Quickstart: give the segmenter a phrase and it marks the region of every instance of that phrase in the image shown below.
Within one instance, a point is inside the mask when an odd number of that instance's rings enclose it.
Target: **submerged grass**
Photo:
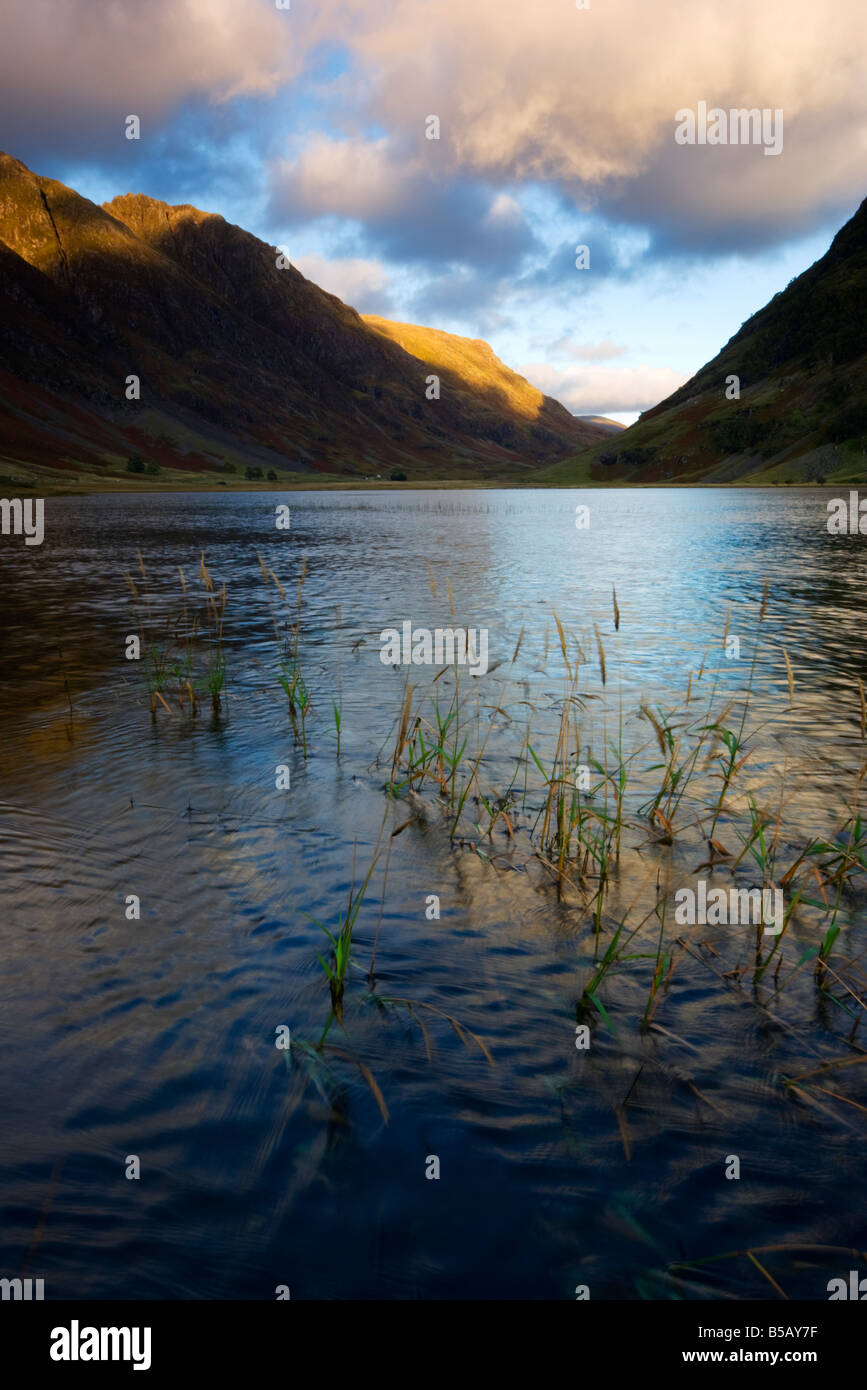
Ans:
[[[784,892],[783,922],[755,921],[737,936],[740,959],[721,977],[725,985],[751,983],[758,1007],[774,1010],[805,966],[812,963],[817,990],[850,1017],[853,1044],[865,1007],[858,957],[840,951],[843,920],[866,888],[867,823],[862,806],[867,757],[867,704],[859,681],[860,745],[853,787],[832,835],[809,837],[791,820],[786,768],[773,803],[755,791],[765,723],[752,718],[754,688],[769,600],[767,583],[758,604],[746,683],[736,694],[720,689],[720,673],[701,668],[688,674],[685,699],[670,709],[641,700],[629,718],[624,716],[622,686],[618,694],[616,738],[607,736],[605,708],[594,708],[611,682],[611,665],[598,624],[593,624],[595,667],[602,692],[590,690],[585,649],[553,613],[564,681],[557,724],[547,754],[525,682],[521,704],[531,706],[521,746],[511,755],[496,747],[498,730],[515,746],[513,697],[503,680],[482,710],[488,726],[482,732],[461,696],[458,670],[442,694],[443,670],[427,692],[405,684],[386,788],[388,796],[416,798],[425,791],[443,810],[444,827],[457,848],[470,848],[484,861],[524,868],[539,863],[591,933],[593,964],[579,1002],[609,1025],[614,1002],[602,996],[616,973],[639,971],[647,980],[641,1027],[651,1025],[687,955],[711,961],[711,925],[688,926],[677,914],[678,892],[703,876],[741,891]],[[656,889],[648,909],[646,891],[624,913],[616,911],[624,853],[632,871],[650,856],[655,867]],[[815,942],[795,957],[787,949],[787,939],[796,920]],[[795,706],[795,675],[788,653],[780,647],[788,698],[780,715]],[[489,786],[490,769],[513,766],[504,791]],[[614,593],[614,631],[620,634],[622,618]],[[508,837],[502,848],[493,848],[495,831]],[[598,753],[588,743],[589,731],[599,738]],[[522,628],[512,662],[526,639]],[[654,776],[658,785],[648,798],[647,785]],[[649,738],[640,738],[641,723],[649,727]],[[476,753],[466,752],[475,732]]]
[[[355,887],[357,843],[354,847],[352,873],[348,901],[333,931],[324,923],[313,917],[308,918],[327,936],[331,949],[327,958],[317,953],[317,959],[328,983],[330,998],[330,1011],[321,1035],[315,1044],[298,1040],[298,1044],[311,1065],[311,1076],[324,1098],[329,1099],[320,1082],[321,1072],[319,1065],[325,1054],[348,1060],[358,1067],[376,1101],[385,1124],[390,1120],[384,1095],[372,1072],[350,1043],[345,1017],[345,993],[351,965],[363,976],[364,970],[353,957],[353,934],[372,878],[383,852],[383,838],[387,816],[387,812],[365,876],[359,887]],[[424,1011],[444,1019],[468,1048],[472,1042],[481,1051],[491,1066],[495,1065],[490,1050],[481,1037],[449,1013],[428,1001],[380,994],[375,989],[375,967],[381,917],[380,912],[366,976],[366,987],[361,1004],[374,1005],[383,1012],[405,1011],[410,1021],[417,1023],[422,1034],[428,1062],[434,1060],[431,1035],[424,1021]],[[411,822],[406,821],[389,833],[382,897],[384,905],[392,843]],[[340,1048],[326,1042],[333,1024],[343,1029],[348,1048]]]
[[[835,824],[805,835],[787,762],[770,796],[764,721],[755,716],[755,680],[767,634],[768,586],[757,605],[746,680],[735,692],[707,653],[697,670],[685,672],[685,693],[671,704],[639,698],[626,710],[614,647],[628,628],[614,592],[608,634],[593,622],[589,642],[568,631],[558,612],[545,636],[542,670],[558,662],[558,693],[541,712],[517,660],[531,645],[522,626],[504,670],[488,669],[488,684],[444,666],[425,689],[405,679],[393,728],[393,743],[378,754],[389,802],[406,802],[409,816],[384,841],[383,829],[364,879],[356,889],[354,866],[348,903],[335,924],[317,923],[328,945],[318,958],[329,993],[330,1012],[319,1040],[304,1046],[341,1059],[328,1037],[335,1024],[346,1033],[345,1008],[353,971],[367,982],[361,999],[388,1013],[404,1011],[431,1053],[428,1023],[438,1016],[491,1059],[484,1041],[431,1001],[377,994],[375,986],[382,908],[367,962],[356,961],[358,918],[384,850],[383,904],[394,839],[418,818],[441,812],[442,832],[457,853],[469,850],[493,871],[533,869],[549,881],[574,923],[583,976],[575,1007],[617,1036],[618,1023],[654,1029],[682,969],[699,964],[725,989],[747,990],[754,1006],[775,1015],[805,979],[845,1025],[847,1045],[859,1055],[867,978],[849,923],[867,882],[867,820],[863,805],[867,758],[867,702],[860,680],[852,697],[861,730],[851,780]],[[154,599],[141,556],[139,581],[127,576],[139,614],[150,710],[196,710],[204,699],[219,713],[227,681],[224,633],[226,586],[218,591],[202,556],[195,590],[180,571],[182,598],[179,612]],[[275,689],[283,691],[296,741],[308,756],[314,700],[302,667],[303,561],[291,605],[283,584],[259,556],[276,645]],[[729,938],[720,964],[711,926],[687,923],[677,915],[678,893],[703,875],[712,885],[784,893],[785,911],[778,933],[765,933],[763,920]],[[775,658],[783,680],[778,718],[796,710],[797,682],[788,652],[779,646]],[[339,758],[344,728],[342,682],[326,699]],[[641,1004],[626,1018],[617,978],[640,983]],[[784,1083],[799,1099],[820,1086],[809,1073]],[[624,882],[640,883],[624,907]],[[381,1091],[365,1076],[380,1106]]]
[[[201,701],[209,699],[215,716],[221,712],[227,675],[227,665],[224,646],[224,626],[228,593],[224,584],[218,593],[202,552],[197,579],[202,587],[197,594],[192,593],[182,569],[178,571],[181,590],[180,605],[153,592],[145,562],[138,552],[139,581],[127,572],[126,577],[137,611],[139,625],[138,642],[144,661],[145,681],[152,715],[156,717],[159,705],[171,715],[176,704],[179,714],[188,704],[191,715],[197,714]]]

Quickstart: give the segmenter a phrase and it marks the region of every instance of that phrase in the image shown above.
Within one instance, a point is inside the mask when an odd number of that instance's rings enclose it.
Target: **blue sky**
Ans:
[[[0,26],[0,143],[5,150],[99,202],[129,191],[216,211],[283,249],[305,274],[359,309],[486,339],[503,359],[580,414],[606,414],[627,422],[668,394],[710,358],[752,313],[826,251],[833,234],[867,195],[867,21],[861,0],[822,6],[805,0],[732,0],[724,7],[707,0],[594,0],[582,11],[569,0],[537,0],[532,8],[509,0],[392,0],[382,6],[350,0],[294,0],[286,11],[270,0],[119,0],[107,8],[78,0],[8,0]],[[783,149],[770,157],[760,144],[679,145],[676,112],[718,107],[782,111]],[[142,118],[141,140],[124,139],[124,118],[133,112]],[[575,268],[577,246],[590,247],[589,268]],[[440,139],[427,139],[435,114]]]

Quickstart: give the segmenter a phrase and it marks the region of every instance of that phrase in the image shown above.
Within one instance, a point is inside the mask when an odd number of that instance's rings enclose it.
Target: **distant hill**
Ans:
[[[860,481],[867,475],[867,199],[820,259],[745,323],[719,354],[679,390],[649,411],[619,437],[601,442],[573,459],[540,471],[538,482],[558,484],[585,482],[747,482]],[[739,377],[740,399],[726,399],[727,380]]]
[[[612,420],[606,417],[590,415],[591,416],[580,416],[576,417],[581,421],[588,424],[594,425],[601,429],[608,435],[617,434],[623,431],[626,427],[620,422]]]
[[[100,486],[130,484],[129,458],[171,477],[240,481],[249,467],[299,477],[403,474],[409,479],[518,479],[599,439],[599,433],[505,367],[486,344],[364,318],[290,267],[276,268],[277,251],[221,217],[187,205],[171,206],[141,195],[124,195],[100,208],[57,181],[40,177],[9,155],[0,155],[0,476],[74,475]],[[440,376],[440,400],[427,400],[426,378]],[[140,378],[140,400],[125,398],[129,376]],[[407,334],[422,334],[406,349],[400,342]]]
[[[432,328],[390,321],[374,315],[364,315],[362,321],[382,338],[397,345],[425,365],[426,369],[453,383],[452,389],[458,396],[465,395],[467,408],[472,408],[473,399],[481,393],[500,402],[513,418],[498,434],[499,443],[515,445],[515,432],[522,421],[524,428],[549,431],[553,436],[560,436],[568,416],[569,430],[581,435],[584,445],[596,442],[603,430],[573,416],[558,402],[544,395],[523,378],[500,361],[485,340],[465,338]]]

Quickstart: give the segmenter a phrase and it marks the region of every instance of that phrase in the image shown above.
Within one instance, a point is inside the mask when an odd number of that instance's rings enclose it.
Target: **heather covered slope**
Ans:
[[[867,470],[867,200],[835,238],[828,252],[744,324],[721,352],[678,391],[646,413],[621,436],[607,440],[574,459],[543,470],[539,481],[554,483],[583,482],[793,482],[862,480]],[[740,383],[740,399],[726,399],[727,379],[737,376]]]
[[[426,365],[291,267],[278,268],[276,250],[216,215],[128,194],[100,208],[58,182],[35,175],[16,159],[0,154],[0,464],[4,473],[48,468],[128,483],[125,460],[134,452],[169,476],[214,473],[214,482],[242,476],[249,465],[287,474],[365,476],[403,471],[409,479],[521,477],[538,465],[567,455],[597,436],[502,365],[488,348],[488,370],[471,381],[443,364],[440,401],[426,400]],[[126,379],[140,377],[140,400],[126,400]]]
[[[468,339],[433,328],[390,321],[374,315],[364,315],[364,322],[385,340],[393,342],[425,364],[427,371],[453,384],[451,388],[471,409],[473,400],[481,394],[515,418],[500,430],[500,442],[517,441],[522,423],[542,441],[548,435],[557,438],[565,427],[574,430],[586,446],[596,442],[601,432],[596,426],[571,415],[560,403],[546,396],[499,360],[488,343],[478,339]]]

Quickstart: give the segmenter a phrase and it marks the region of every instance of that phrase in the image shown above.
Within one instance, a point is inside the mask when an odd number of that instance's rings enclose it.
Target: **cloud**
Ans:
[[[449,322],[453,330],[460,325],[466,333],[475,323],[479,325],[478,332],[491,333],[491,315],[501,318],[504,299],[503,282],[462,265],[455,269],[431,278],[408,299],[407,311],[413,319],[423,323],[441,325]],[[470,336],[477,336],[475,329]]]
[[[623,413],[644,411],[669,396],[689,378],[671,368],[642,366],[613,368],[600,366],[570,367],[562,370],[547,364],[531,363],[517,369],[537,388],[561,402],[576,415],[608,415],[614,412]]]
[[[285,213],[304,218],[327,216],[358,219],[364,221],[381,219],[395,212],[406,199],[400,184],[413,175],[409,168],[402,169],[403,179],[395,177],[397,160],[389,157],[389,143],[385,138],[374,141],[336,139],[328,135],[319,134],[310,138],[296,161],[281,160],[274,166],[274,199]]]
[[[831,7],[811,0],[690,0],[653,0],[606,0],[583,12],[561,0],[504,8],[501,0],[394,1],[388,7],[360,6],[356,0],[321,0],[368,74],[367,117],[394,138],[419,141],[426,115],[439,115],[444,153],[452,173],[490,181],[554,183],[580,207],[658,228],[668,245],[690,245],[692,228],[715,228],[723,245],[727,225],[766,244],[815,226],[863,195],[863,137],[867,127],[867,90],[862,57],[867,43],[867,9],[861,0],[839,0]],[[675,111],[703,100],[721,107],[782,108],[786,142],[779,158],[764,157],[761,147],[684,147],[674,143]]]
[[[624,355],[627,350],[625,346],[619,345],[608,339],[597,343],[578,343],[575,339],[565,336],[550,345],[549,351],[552,356],[566,356],[583,361],[602,361]]]
[[[252,148],[269,152],[281,133],[280,112],[261,105],[279,94],[285,102],[286,139],[318,130],[303,153],[278,175],[275,196],[301,213],[368,220],[382,250],[406,261],[413,253],[477,264],[487,256],[514,267],[533,239],[516,201],[516,189],[532,183],[558,189],[579,213],[653,231],[658,252],[771,244],[828,224],[853,208],[863,195],[867,102],[863,55],[867,44],[867,9],[862,0],[761,0],[653,0],[603,0],[582,11],[566,0],[503,7],[502,0],[392,0],[386,7],[357,0],[326,0],[280,12],[267,0],[146,0],[6,0],[0,22],[0,120],[13,154],[53,141],[57,151],[120,160],[123,116],[139,114],[148,140],[181,109],[237,103]],[[720,107],[781,108],[786,122],[783,153],[768,159],[758,147],[688,147],[674,143],[675,112],[701,100]],[[322,74],[328,45],[341,51],[332,101]],[[439,116],[441,140],[425,140],[426,117]]]
[[[360,137],[345,139],[319,134],[309,138],[295,160],[280,159],[271,166],[271,218],[292,227],[322,218],[351,220],[363,227],[365,242],[396,261],[475,265],[489,274],[515,271],[524,257],[539,245],[517,201],[503,192],[453,174],[445,177],[436,153],[427,158],[385,138],[369,140]]]
[[[640,224],[651,231],[647,261],[757,251],[802,237],[821,227],[837,224],[852,214],[867,190],[863,153],[859,170],[852,156],[856,144],[849,132],[839,129],[833,138],[827,134],[828,118],[817,118],[812,128],[790,122],[781,156],[767,160],[757,148],[684,146],[657,150],[644,173],[611,189],[606,199],[606,213],[616,223]]]
[[[217,104],[241,97],[269,95],[298,72],[301,55],[290,47],[290,15],[268,5],[241,0],[116,0],[98,5],[91,0],[4,0],[0,30],[0,120],[8,141],[20,131],[20,143],[48,142],[56,149],[92,154],[95,149],[130,148],[123,136],[123,120],[130,113],[142,118],[142,140],[148,140],[179,105],[199,98]]]
[[[314,253],[294,257],[289,249],[290,260],[304,276],[362,313],[373,313],[387,317],[393,314],[394,306],[391,290],[391,277],[381,262],[360,258],[346,258],[330,259]]]
[[[625,250],[617,233],[595,221],[579,225],[580,237],[576,235],[547,253],[547,259],[524,275],[520,283],[522,288],[536,289],[555,288],[571,282],[571,288],[587,293],[597,289],[600,281],[613,276],[623,280],[640,272],[646,248]],[[578,267],[579,252],[583,268]]]

